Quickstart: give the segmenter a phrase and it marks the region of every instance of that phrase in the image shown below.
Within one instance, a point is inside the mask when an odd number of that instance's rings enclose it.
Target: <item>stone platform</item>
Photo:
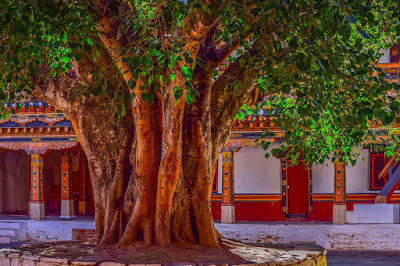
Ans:
[[[285,223],[281,222],[259,223],[250,223],[222,224],[217,222],[215,225],[216,229],[225,237],[238,240],[247,243],[310,243],[322,246],[327,249],[375,250],[395,250],[400,251],[400,224],[351,224],[335,225],[327,223],[298,222]],[[35,241],[39,242],[60,241],[69,241],[75,239],[86,239],[93,236],[93,232],[95,225],[93,219],[77,219],[68,220],[59,220],[61,219],[39,221],[7,219],[0,220],[0,226],[2,222],[16,222],[21,224],[20,231],[15,234],[12,241]],[[0,244],[0,247],[7,247],[7,244]]]
[[[24,245],[17,249],[0,249],[0,266],[65,266],[69,265],[82,266],[86,265],[115,266],[192,266],[237,265],[239,266],[272,265],[276,266],[287,265],[319,266],[326,265],[326,250],[319,246],[313,245],[247,245],[242,243],[226,240],[224,244],[231,247],[228,249],[210,249],[197,246],[186,248],[179,246],[172,246],[167,248],[154,246],[140,246],[130,247],[123,249],[116,249],[112,246],[106,247],[98,247],[92,244],[77,241],[73,242],[61,242],[46,244],[28,245]]]
[[[278,223],[275,224],[271,223],[260,224],[258,223],[216,224],[215,227],[223,236],[241,241],[247,243],[310,243],[322,246],[327,249],[364,250],[387,250],[400,251],[400,224],[345,224],[341,225],[308,223],[295,224],[291,223],[286,224]]]

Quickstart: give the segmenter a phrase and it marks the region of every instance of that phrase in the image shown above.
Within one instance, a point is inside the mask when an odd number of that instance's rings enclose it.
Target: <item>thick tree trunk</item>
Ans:
[[[173,87],[170,88],[169,97],[164,96],[162,101],[142,103],[141,98],[137,98],[120,123],[116,123],[112,115],[101,109],[97,98],[86,99],[81,102],[74,100],[72,94],[60,91],[57,86],[49,86],[53,88],[42,92],[39,96],[56,106],[60,107],[70,118],[88,159],[96,211],[95,217],[97,234],[100,244],[105,245],[116,243],[121,247],[130,245],[137,241],[143,241],[148,244],[168,245],[174,242],[187,246],[194,244],[217,248],[219,247],[217,233],[214,228],[211,209],[212,167],[211,119],[210,110],[210,89],[203,90],[198,100],[192,105],[185,105],[184,97],[177,103],[172,93]]]
[[[103,245],[116,244],[120,247],[128,246],[138,241],[143,241],[147,244],[167,245],[176,242],[186,246],[196,244],[208,247],[220,248],[219,236],[214,227],[211,209],[211,194],[216,153],[220,146],[214,144],[212,133],[211,98],[211,74],[213,66],[206,70],[196,67],[192,83],[200,94],[193,104],[186,104],[184,80],[180,66],[173,70],[175,81],[165,85],[165,91],[158,90],[154,102],[143,100],[141,96],[143,92],[140,88],[144,81],[136,78],[136,87],[126,90],[126,98],[136,95],[131,104],[127,106],[127,113],[120,122],[116,123],[111,113],[98,107],[105,103],[105,98],[92,96],[88,99],[79,99],[74,90],[76,82],[59,86],[51,84],[38,88],[37,95],[65,112],[70,118],[88,159],[96,211],[96,227],[99,243]],[[131,71],[118,54],[113,38],[106,34],[101,38],[109,53],[104,62],[97,61],[97,65],[106,67],[113,63],[117,65],[127,85],[133,79]],[[192,43],[188,42],[188,49],[193,57],[197,54],[203,34],[207,27],[201,26],[191,33]],[[75,70],[84,82],[91,84],[89,63]],[[177,103],[174,95],[175,87],[183,88],[183,94]],[[218,143],[224,143],[228,135],[218,136]],[[103,18],[105,33],[112,29],[107,26],[107,18]],[[234,115],[225,119],[233,119]]]

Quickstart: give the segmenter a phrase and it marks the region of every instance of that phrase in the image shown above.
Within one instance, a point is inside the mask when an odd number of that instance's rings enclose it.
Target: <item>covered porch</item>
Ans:
[[[11,105],[6,108],[14,109],[14,113],[8,118],[0,120],[0,216],[19,215],[35,220],[42,220],[48,217],[55,218],[71,219],[79,215],[94,215],[94,203],[87,161],[71,123],[66,116],[44,102],[35,101],[23,104],[20,110],[15,105]]]

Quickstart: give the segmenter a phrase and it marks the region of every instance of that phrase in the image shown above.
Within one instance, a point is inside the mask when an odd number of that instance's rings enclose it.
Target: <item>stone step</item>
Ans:
[[[19,230],[20,228],[20,223],[16,222],[6,222],[2,221],[1,223],[0,221],[0,230],[10,230],[8,229]]]
[[[3,237],[3,236],[10,237],[15,237],[16,234],[16,230],[14,229],[0,229],[0,236]]]
[[[11,237],[4,236],[0,236],[0,243],[2,244],[6,244],[11,243]]]

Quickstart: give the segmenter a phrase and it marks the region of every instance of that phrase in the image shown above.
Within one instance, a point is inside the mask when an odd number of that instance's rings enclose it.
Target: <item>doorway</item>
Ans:
[[[287,196],[286,200],[287,212],[287,218],[306,218],[309,213],[310,203],[310,171],[306,165],[303,161],[299,161],[297,165],[289,165],[287,168]]]

